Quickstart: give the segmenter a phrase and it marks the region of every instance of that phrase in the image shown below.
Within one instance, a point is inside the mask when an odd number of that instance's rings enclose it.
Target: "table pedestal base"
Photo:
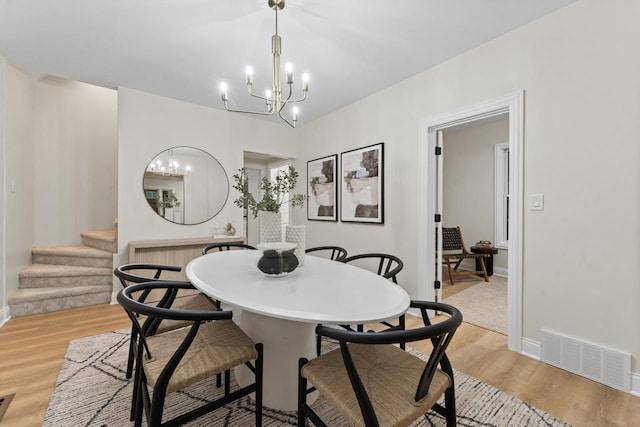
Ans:
[[[263,401],[264,406],[285,411],[297,411],[297,386],[298,358],[305,357],[309,359],[316,357],[315,324],[281,319],[266,316],[243,310],[240,321],[240,325],[244,332],[257,343],[261,342],[264,346],[264,368]],[[235,369],[236,378],[241,386],[246,385],[253,382],[254,377],[247,367],[243,366]],[[317,396],[317,392],[307,396],[307,402],[312,402]]]

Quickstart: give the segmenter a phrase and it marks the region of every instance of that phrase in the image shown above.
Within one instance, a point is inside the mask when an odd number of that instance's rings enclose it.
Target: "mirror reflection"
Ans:
[[[215,158],[205,151],[191,147],[180,146],[171,148],[160,153],[149,162],[144,173],[143,184],[144,195],[150,207],[159,215],[169,221],[179,224],[197,224],[209,220],[219,213],[225,204],[229,193],[229,183],[227,175],[223,167]]]

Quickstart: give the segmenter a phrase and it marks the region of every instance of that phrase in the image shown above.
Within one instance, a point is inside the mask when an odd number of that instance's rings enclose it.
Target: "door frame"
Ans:
[[[510,196],[508,271],[508,348],[513,351],[522,352],[522,284],[523,262],[523,188],[524,91],[521,90],[508,95],[420,121],[420,181],[419,218],[428,220],[419,220],[418,259],[428,261],[419,263],[418,270],[418,283],[425,285],[418,287],[418,298],[433,301],[435,292],[432,285],[436,276],[436,269],[433,261],[433,249],[436,243],[433,231],[436,225],[434,216],[437,196],[436,179],[436,160],[435,149],[437,132],[447,128],[507,113],[509,118],[510,180]]]

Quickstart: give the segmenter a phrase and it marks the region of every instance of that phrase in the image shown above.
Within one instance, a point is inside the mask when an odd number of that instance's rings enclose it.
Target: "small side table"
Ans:
[[[482,246],[473,246],[469,249],[473,253],[477,253],[488,254],[489,256],[485,258],[485,265],[488,277],[493,275],[493,255],[498,253],[498,249],[494,247]],[[482,271],[480,264],[480,260],[476,258],[476,266],[475,264],[476,271]]]

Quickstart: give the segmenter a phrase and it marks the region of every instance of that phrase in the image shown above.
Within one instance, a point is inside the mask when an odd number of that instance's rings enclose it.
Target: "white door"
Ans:
[[[260,235],[259,226],[259,222],[257,218],[254,218],[253,214],[250,210],[246,210],[244,214],[244,219],[246,222],[246,229],[247,243],[251,245],[256,246],[259,242]],[[261,195],[261,191],[259,186],[262,174],[260,169],[246,168],[247,176],[248,177],[249,191],[258,201]]]

